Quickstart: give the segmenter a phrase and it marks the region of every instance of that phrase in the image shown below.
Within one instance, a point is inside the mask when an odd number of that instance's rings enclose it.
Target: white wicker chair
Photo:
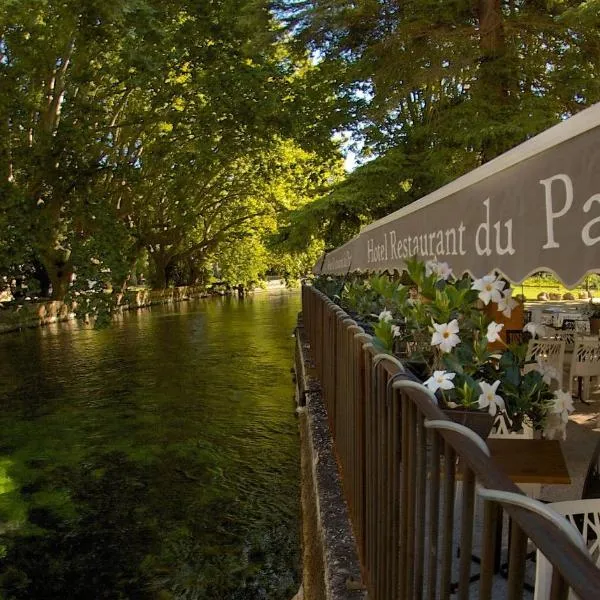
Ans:
[[[585,499],[552,503],[547,506],[556,512],[564,516],[581,534],[595,563],[600,567],[600,499]],[[538,550],[536,558],[536,570],[534,600],[549,600],[550,592],[552,576],[552,565]],[[571,591],[568,599],[578,598]]]
[[[562,390],[565,346],[565,341],[553,338],[543,338],[539,339],[531,339],[528,343],[528,348],[526,356],[526,361],[535,361],[554,368],[558,379],[558,388]],[[537,364],[526,364],[524,370],[525,373],[536,369]]]
[[[582,338],[576,339],[571,361],[570,372],[569,376],[571,393],[574,377],[582,377],[583,380],[581,400],[585,402],[589,397],[592,377],[600,377],[600,340],[596,339]]]

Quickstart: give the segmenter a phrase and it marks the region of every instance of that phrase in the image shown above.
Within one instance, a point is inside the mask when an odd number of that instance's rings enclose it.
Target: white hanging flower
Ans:
[[[512,298],[513,288],[508,288],[503,291],[502,297],[498,303],[498,310],[507,318],[511,318],[512,311],[518,304],[518,302]]]
[[[479,408],[488,408],[489,413],[494,417],[498,411],[505,411],[505,406],[504,399],[495,393],[500,384],[500,380],[496,380],[492,385],[482,381],[478,382],[480,388],[482,392],[478,399]]]
[[[450,268],[447,262],[439,262],[435,260],[430,260],[432,261],[427,261],[425,265],[426,269],[426,275],[434,274],[440,279],[447,280],[452,274],[452,268]]]
[[[437,261],[435,260],[428,260],[430,261],[426,261],[425,266],[426,272],[426,276],[430,276],[433,272],[437,274]]]
[[[391,311],[387,310],[383,310],[378,316],[379,321],[383,321],[388,322],[392,321],[393,317]]]
[[[559,414],[563,423],[568,423],[568,414],[574,410],[572,397],[570,393],[560,390],[554,391],[554,404],[550,409],[550,413]]]
[[[489,343],[495,342],[501,339],[498,333],[503,329],[504,325],[497,323],[493,321],[488,325],[486,336]]]
[[[452,274],[453,272],[452,268],[450,268],[447,262],[441,262],[439,263],[438,264],[438,276],[442,279],[446,280],[447,281]]]
[[[549,385],[552,379],[559,381],[559,376],[556,368],[543,360],[541,356],[538,355],[536,359],[536,364],[532,367],[541,374],[544,382]]]
[[[441,352],[450,352],[452,348],[459,344],[461,340],[458,335],[459,329],[457,320],[455,319],[448,323],[438,324],[433,321],[433,326],[435,331],[432,336],[431,345],[434,346],[439,345]]]
[[[369,290],[371,289],[371,285],[369,281],[367,280],[365,280],[363,286],[365,290]]]
[[[438,389],[447,390],[455,388],[453,380],[456,374],[454,373],[449,373],[443,370],[438,371],[434,371],[433,375],[429,379],[424,382],[424,384],[431,392],[435,393]]]
[[[478,298],[486,305],[491,301],[498,303],[502,298],[502,293],[501,293],[505,286],[505,282],[490,274],[474,281],[471,287],[471,289],[480,291]]]
[[[523,327],[523,331],[531,334],[533,338],[540,337],[548,337],[556,333],[553,328],[542,324],[530,322]]]
[[[397,337],[399,337],[401,335],[401,331],[399,326],[397,325],[392,325],[391,328],[392,334],[394,338]]]

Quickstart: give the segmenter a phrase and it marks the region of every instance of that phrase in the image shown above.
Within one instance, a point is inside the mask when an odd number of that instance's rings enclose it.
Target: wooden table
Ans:
[[[493,462],[516,484],[536,483],[541,484],[571,484],[571,479],[567,468],[560,441],[556,440],[501,438],[488,438],[487,442]],[[497,522],[496,545],[494,572],[506,575],[500,562],[502,531],[502,520],[501,515]],[[526,589],[533,591],[530,586],[525,585]]]
[[[490,450],[492,459],[497,466],[508,475],[515,484],[524,483],[555,484],[570,484],[571,480],[562,451],[560,441],[556,440],[500,438],[492,438],[487,440],[487,444]]]

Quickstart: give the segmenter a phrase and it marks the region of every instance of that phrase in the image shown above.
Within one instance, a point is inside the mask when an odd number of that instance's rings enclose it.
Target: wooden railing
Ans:
[[[450,422],[425,389],[411,381],[396,358],[378,353],[365,332],[339,307],[312,286],[303,287],[303,323],[327,412],[340,466],[345,496],[357,543],[364,580],[371,600],[397,600],[449,598],[454,592],[462,600],[476,593],[479,599],[523,597],[527,566],[529,541],[543,553],[554,566],[551,598],[567,598],[570,588],[583,600],[599,598],[600,570],[566,533],[541,514],[506,501],[477,500],[477,488],[522,493],[493,463],[480,439],[471,439],[467,433],[443,429]],[[503,511],[508,515],[511,526],[506,579],[497,574],[502,546],[499,542]],[[480,565],[473,563],[473,555],[480,557]],[[475,567],[480,575],[472,577]]]

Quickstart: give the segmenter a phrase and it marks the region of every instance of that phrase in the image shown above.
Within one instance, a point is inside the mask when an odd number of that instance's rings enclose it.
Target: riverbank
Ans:
[[[0,333],[6,333],[28,328],[39,327],[58,322],[75,319],[76,304],[48,300],[46,301],[28,301],[18,304],[12,304],[0,310]],[[135,310],[155,305],[174,303],[202,297],[206,297],[210,295],[203,287],[182,286],[163,290],[151,290],[147,289],[127,291],[117,297],[118,311]]]

